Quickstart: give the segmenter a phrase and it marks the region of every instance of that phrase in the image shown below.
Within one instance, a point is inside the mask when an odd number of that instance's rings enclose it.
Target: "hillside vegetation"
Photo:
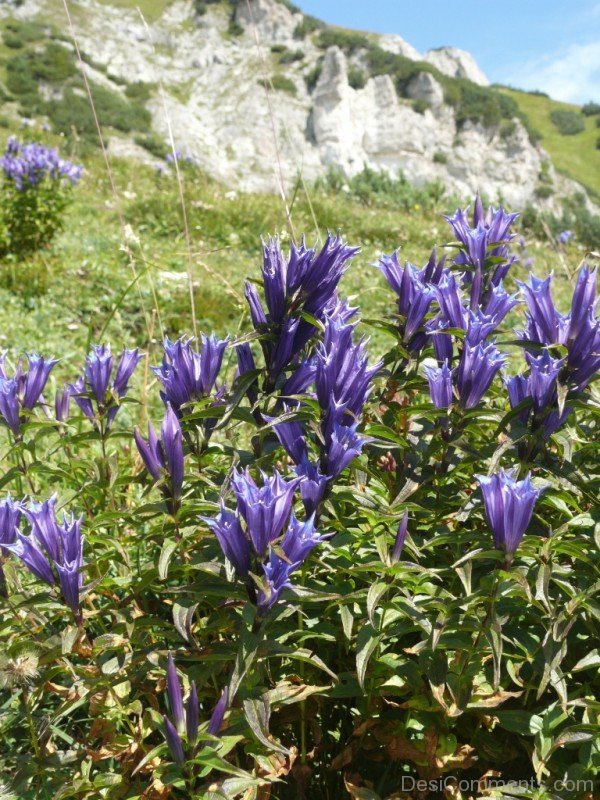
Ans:
[[[600,136],[600,127],[596,124],[600,117],[596,115],[584,116],[579,106],[560,102],[541,94],[536,94],[510,89],[503,89],[504,94],[516,102],[522,114],[526,116],[532,128],[539,132],[541,145],[547,150],[556,169],[562,173],[576,180],[597,196],[600,196],[600,149],[596,146]],[[571,111],[579,114],[585,127],[582,132],[571,135],[562,134],[551,120],[552,113],[559,110]]]

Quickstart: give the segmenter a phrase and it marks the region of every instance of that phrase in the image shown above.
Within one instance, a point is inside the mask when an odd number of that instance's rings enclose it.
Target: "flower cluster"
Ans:
[[[506,212],[502,208],[494,209],[491,205],[485,213],[479,194],[477,195],[471,225],[466,209],[458,209],[452,217],[446,217],[460,246],[460,251],[454,260],[455,265],[466,270],[467,282],[471,284],[470,299],[470,306],[473,311],[484,301],[492,286],[498,286],[505,277],[516,258],[509,253],[509,244],[516,235],[509,231],[519,214]]]
[[[358,249],[346,245],[340,237],[329,235],[321,250],[317,253],[302,242],[298,245],[292,242],[289,258],[284,257],[278,239],[269,239],[263,247],[263,258],[262,276],[267,312],[263,307],[255,284],[246,282],[245,292],[253,325],[258,332],[265,334],[261,340],[267,368],[269,388],[274,386],[280,375],[293,362],[315,332],[315,327],[310,320],[322,321],[335,303],[338,284],[352,257],[357,253]]]
[[[318,463],[312,463],[309,452],[307,434],[300,422],[293,420],[274,422],[274,430],[280,442],[296,465],[296,473],[303,478],[300,489],[307,514],[316,513],[330,485],[361,451],[366,439],[357,431],[365,402],[370,392],[373,377],[380,368],[381,362],[369,367],[364,340],[353,342],[355,324],[348,321],[356,312],[340,302],[326,322],[323,340],[316,348],[314,356],[305,364],[304,372],[315,385],[316,397],[321,413],[316,444],[319,451]]]
[[[122,352],[113,378],[114,359],[109,345],[95,345],[87,357],[83,375],[68,387],[75,402],[83,413],[97,425],[97,420],[105,420],[105,430],[109,429],[120,407],[120,402],[127,394],[129,382],[137,365],[143,356],[137,349],[129,350],[125,348]],[[65,401],[64,396],[60,398],[57,408],[62,417]]]
[[[82,518],[75,519],[74,515],[63,515],[62,525],[58,522],[55,511],[56,497],[40,503],[15,503],[7,497],[1,505],[0,520],[2,527],[2,541],[3,549],[18,557],[33,575],[51,586],[59,586],[64,600],[72,611],[78,624],[82,623],[80,592],[82,586],[83,542],[81,531]],[[30,525],[30,535],[25,535],[18,528],[23,514]],[[12,535],[7,527],[12,526]]]
[[[438,261],[434,249],[427,264],[421,269],[407,262],[403,268],[399,263],[397,253],[382,256],[377,265],[387,282],[397,295],[398,313],[401,319],[401,326],[402,341],[411,353],[419,353],[430,340],[424,329],[424,323],[436,296],[435,288],[439,283],[445,273],[444,269],[445,257]]]
[[[148,423],[148,441],[144,440],[136,426],[134,430],[134,437],[140,455],[153,479],[157,481],[164,477],[167,479],[162,488],[168,499],[174,503],[178,501],[181,495],[184,473],[184,459],[182,429],[178,418],[168,402],[161,428],[161,438],[159,439],[151,422]]]
[[[83,167],[72,163],[59,157],[57,149],[46,147],[38,143],[29,143],[21,144],[16,138],[12,137],[8,140],[4,156],[0,157],[0,166],[3,170],[6,178],[13,182],[19,192],[30,186],[36,186],[47,177],[52,180],[65,180],[75,185],[80,179],[83,172]]]
[[[200,353],[192,348],[192,340],[180,339],[174,342],[166,338],[164,344],[164,356],[161,366],[152,368],[163,387],[161,394],[164,404],[169,403],[178,414],[184,413],[184,407],[193,401],[210,395],[215,387],[216,381],[222,364],[224,353],[229,341],[228,339],[219,340],[214,334],[207,337],[201,333],[202,347]]]
[[[182,764],[186,761],[186,757],[193,757],[196,747],[199,731],[199,702],[195,682],[191,681],[190,692],[184,705],[183,693],[173,657],[169,653],[167,669],[167,692],[171,716],[163,715],[165,730],[165,735],[171,756],[176,763]],[[214,737],[219,733],[227,709],[228,699],[228,692],[225,688],[211,716],[206,732]]]
[[[0,355],[0,415],[15,437],[19,438],[21,425],[24,420],[25,412],[32,411],[41,398],[44,389],[51,371],[58,361],[51,359],[46,359],[37,354],[26,354],[28,362],[28,367],[26,371],[21,359],[18,363],[14,374],[11,378],[6,371],[6,352]]]
[[[215,533],[224,554],[246,586],[251,599],[256,602],[260,616],[266,614],[279,598],[283,590],[291,585],[290,576],[304,561],[313,548],[323,540],[314,528],[314,515],[303,522],[298,520],[292,508],[295,492],[300,482],[300,478],[285,480],[275,469],[271,477],[261,472],[263,486],[259,486],[247,470],[234,473],[231,484],[236,501],[236,511],[229,511],[223,503],[216,518],[203,518]],[[262,577],[254,579],[258,574],[258,569],[262,570]],[[256,594],[256,583],[259,589]]]

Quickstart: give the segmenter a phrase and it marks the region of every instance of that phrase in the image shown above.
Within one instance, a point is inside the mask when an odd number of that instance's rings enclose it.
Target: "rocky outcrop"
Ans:
[[[392,53],[396,55],[401,55],[412,60],[423,60],[422,55],[411,45],[400,36],[396,34],[384,34],[379,37],[378,45],[384,50]]]
[[[489,81],[472,56],[467,52],[457,48],[451,47],[444,47],[430,50],[424,54],[423,59],[434,66],[441,72],[452,77],[464,78],[482,86],[489,86]]]
[[[103,84],[110,85],[110,77],[146,82],[159,87],[146,105],[152,114],[154,130],[168,140],[170,122],[178,149],[192,156],[206,172],[239,190],[277,191],[280,172],[290,184],[300,172],[309,183],[334,165],[352,176],[366,167],[404,173],[415,185],[440,180],[449,192],[468,197],[478,188],[488,196],[521,207],[534,197],[545,153],[531,144],[518,119],[512,132],[470,124],[458,127],[452,107],[445,105],[442,85],[429,72],[418,72],[407,86],[408,99],[400,98],[388,74],[369,78],[359,52],[352,55],[351,70],[362,69],[368,79],[359,89],[350,85],[348,59],[338,47],[330,47],[325,54],[310,37],[295,39],[295,30],[303,15],[274,0],[252,0],[238,4],[234,20],[243,28],[241,35],[231,35],[231,5],[209,3],[205,15],[195,15],[190,0],[174,0],[158,19],[146,25],[134,7],[113,8],[104,0],[78,0],[71,8],[80,48],[94,58],[94,80],[100,81],[98,70],[104,70]],[[425,54],[432,64],[483,83],[485,79],[467,54],[447,48]],[[409,57],[423,58],[398,36],[380,37],[381,46]],[[9,13],[30,19],[54,0],[26,0]],[[109,132],[112,153],[138,156],[140,152]],[[265,78],[283,72],[292,84],[269,90],[269,103],[264,88]],[[314,87],[309,88],[305,79],[319,64],[322,69]],[[279,55],[292,52],[295,57],[284,62]],[[117,81],[113,90],[123,92]],[[0,5],[0,17],[7,7]]]

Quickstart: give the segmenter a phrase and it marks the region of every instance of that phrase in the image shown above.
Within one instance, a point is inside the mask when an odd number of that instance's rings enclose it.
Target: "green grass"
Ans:
[[[600,195],[600,151],[596,149],[596,141],[599,135],[599,130],[596,126],[596,117],[580,115],[585,123],[585,131],[574,135],[562,135],[550,119],[553,111],[562,110],[580,113],[579,106],[558,102],[547,97],[509,89],[502,89],[503,92],[516,101],[520,109],[528,118],[531,124],[542,135],[541,144],[548,152],[557,170],[577,180],[597,195]]]
[[[67,212],[66,225],[51,249],[24,263],[0,265],[0,301],[3,335],[0,346],[16,351],[39,349],[63,358],[61,370],[78,365],[89,341],[104,340],[149,348],[156,359],[161,336],[160,323],[172,337],[193,331],[186,273],[188,260],[176,180],[137,163],[113,159],[112,166],[124,220],[141,243],[132,247],[132,264],[123,251],[119,216],[100,154],[93,153],[83,160],[86,168],[85,180],[74,190],[74,202]],[[189,218],[196,313],[200,330],[235,333],[248,327],[243,291],[243,279],[260,275],[261,237],[280,233],[287,244],[290,240],[281,200],[275,196],[241,193],[233,198],[226,189],[189,165],[183,165],[186,203]],[[394,298],[373,264],[379,254],[401,247],[402,257],[423,265],[434,245],[450,241],[449,230],[440,215],[453,211],[456,201],[446,198],[433,199],[427,207],[391,201],[367,194],[361,200],[330,188],[309,191],[318,226],[303,191],[287,185],[295,234],[305,233],[310,245],[329,230],[340,230],[349,241],[363,248],[342,281],[341,292],[359,304],[364,318],[394,310]],[[529,243],[539,276],[553,269],[561,276],[561,264],[549,243],[542,239]],[[39,132],[28,137],[45,139],[49,144],[60,144],[65,155],[78,159],[76,145],[70,153],[63,139]],[[388,343],[383,333],[374,330],[372,347],[380,351]],[[568,265],[573,271],[580,257],[575,247],[568,251]],[[133,269],[140,279],[131,287]]]

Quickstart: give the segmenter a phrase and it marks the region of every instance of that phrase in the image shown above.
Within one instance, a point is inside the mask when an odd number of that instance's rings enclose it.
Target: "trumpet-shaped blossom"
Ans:
[[[67,420],[69,416],[70,410],[71,390],[69,386],[66,386],[56,392],[55,399],[55,417],[57,422],[63,422]]]
[[[526,329],[521,335],[526,340],[547,346],[564,345],[567,350],[562,379],[565,384],[577,391],[582,391],[600,369],[600,320],[596,315],[597,300],[596,296],[597,268],[591,270],[585,265],[579,272],[569,315],[561,314],[555,307],[551,291],[552,275],[542,281],[532,275],[528,284],[520,283],[528,308]]]
[[[337,477],[362,451],[364,444],[371,440],[358,433],[357,430],[358,422],[351,425],[346,425],[334,423],[330,438],[330,442],[325,454],[325,468],[328,475],[332,478]]]
[[[95,345],[87,356],[83,374],[70,387],[73,399],[83,413],[95,423],[97,416],[106,416],[106,428],[110,427],[120,407],[120,402],[127,394],[129,382],[137,365],[143,356],[137,349],[130,350],[126,348],[123,350],[116,367],[116,372],[113,379],[114,359],[109,345]]]
[[[275,469],[272,478],[261,472],[263,486],[259,487],[251,476],[249,470],[235,472],[232,478],[232,487],[236,498],[238,512],[245,521],[249,538],[255,553],[260,559],[264,556],[269,545],[281,535],[291,512],[295,491],[301,479],[297,478],[285,481]]]
[[[228,337],[220,341],[213,333],[209,336],[201,334],[202,347],[200,352],[192,350],[192,341],[181,338],[175,342],[165,339],[163,361],[161,367],[153,367],[154,372],[164,387],[161,396],[165,403],[169,402],[177,414],[181,413],[181,407],[193,401],[210,395],[214,389],[222,364],[224,353],[229,341]]]
[[[459,403],[463,409],[471,409],[477,406],[489,388],[495,376],[505,363],[505,356],[492,344],[480,343],[473,347],[466,341],[456,370],[456,383],[458,391]]]
[[[571,412],[571,408],[565,408],[561,413],[558,408],[558,387],[557,380],[565,359],[553,359],[548,352],[544,351],[539,357],[535,357],[530,354],[526,355],[530,370],[529,376],[519,375],[508,378],[506,382],[511,408],[515,408],[526,400],[530,400],[530,405],[521,410],[518,417],[523,426],[531,422],[533,432],[541,427],[543,431],[543,438],[547,439],[562,425]]]
[[[492,476],[476,475],[482,489],[487,520],[492,531],[494,546],[503,551],[510,557],[515,553],[530,523],[536,502],[544,488],[534,489],[529,473],[522,481],[516,481],[517,469],[507,471],[501,470]]]
[[[242,527],[238,513],[231,512],[222,504],[219,512],[215,518],[202,518],[214,532],[224,555],[234,568],[237,574],[243,579],[247,578],[251,564],[251,554],[249,538]]]
[[[148,441],[144,440],[137,428],[134,429],[134,437],[139,452],[149,472],[155,480],[159,480],[165,472],[169,480],[169,493],[175,501],[180,498],[183,483],[184,465],[183,440],[181,426],[178,418],[168,402],[161,428],[161,438],[159,439],[152,424],[148,422]]]
[[[14,375],[9,376],[6,369],[5,360],[6,355],[4,352],[0,357],[0,414],[15,436],[20,435],[20,430],[22,411],[31,411],[40,400],[51,371],[58,361],[53,359],[46,359],[36,353],[26,354],[28,366],[26,371],[21,358],[17,364]]]
[[[6,556],[9,552],[3,548],[3,545],[9,544],[13,544],[16,538],[18,529],[22,518],[22,504],[13,500],[9,494],[0,501],[0,555]]]
[[[291,419],[284,419],[280,421],[276,418],[271,417],[264,415],[264,419],[273,425],[273,430],[279,441],[295,464],[300,464],[307,456],[307,444],[305,432],[302,425],[299,421]],[[285,403],[283,407],[284,414],[289,414],[291,410]]]
[[[299,487],[306,514],[310,516],[314,514],[325,495],[327,487],[331,480],[331,476],[322,473],[319,465],[312,464],[306,455],[295,469],[296,474],[302,479]]]
[[[38,143],[27,143],[21,144],[16,138],[12,137],[8,141],[4,156],[0,160],[0,167],[3,171],[6,178],[13,182],[18,191],[23,191],[29,187],[36,186],[46,179],[54,181],[64,181],[74,184],[78,182],[83,172],[83,167],[72,163],[59,157],[57,149],[46,147]]]
[[[323,538],[319,535],[315,529],[313,513],[306,521],[299,521],[292,510],[291,518],[286,531],[281,540],[279,547],[291,564],[299,565],[304,562],[312,550],[323,541]]]
[[[411,351],[418,352],[425,346],[428,338],[422,329],[427,315],[436,296],[434,289],[430,284],[438,277],[439,265],[434,262],[429,264],[422,270],[407,262],[403,268],[399,262],[396,252],[390,256],[382,256],[379,261],[378,266],[391,288],[395,291],[398,297],[397,305],[399,315],[404,318],[403,325],[403,340]]]
[[[29,537],[18,531],[14,541],[5,548],[19,558],[34,575],[51,586],[59,585],[65,601],[72,611],[78,623],[82,621],[80,601],[80,593],[82,585],[83,549],[83,539],[81,533],[82,518],[77,519],[73,516],[63,516],[62,524],[56,519],[55,508],[56,499],[53,497],[42,503],[31,503],[23,508],[23,512],[29,523],[31,528]]]
[[[450,369],[446,360],[441,367],[437,367],[425,366],[425,372],[429,385],[430,395],[433,405],[439,409],[446,409],[452,404],[453,398],[453,378],[455,370]]]

